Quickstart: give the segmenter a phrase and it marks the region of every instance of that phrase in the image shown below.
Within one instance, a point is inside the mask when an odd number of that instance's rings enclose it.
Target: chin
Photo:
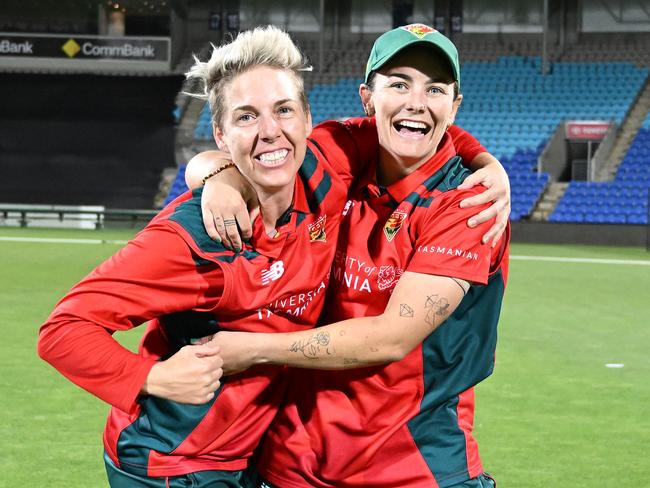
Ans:
[[[289,175],[285,174],[281,175],[270,175],[266,178],[262,178],[259,182],[260,186],[270,190],[278,190],[286,187],[292,185],[294,181],[295,173]]]

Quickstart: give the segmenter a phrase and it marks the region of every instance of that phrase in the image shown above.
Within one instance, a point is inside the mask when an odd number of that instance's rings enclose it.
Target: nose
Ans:
[[[425,108],[425,95],[419,91],[413,90],[410,94],[407,103],[407,110],[416,113],[420,113],[424,112]]]
[[[276,119],[272,116],[261,116],[259,123],[259,134],[260,138],[266,142],[272,142],[276,140],[281,134],[281,130],[280,125]]]

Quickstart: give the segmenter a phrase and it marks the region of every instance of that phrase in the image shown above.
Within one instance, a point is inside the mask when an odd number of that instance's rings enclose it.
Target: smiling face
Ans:
[[[369,112],[375,114],[380,148],[380,164],[385,167],[395,165],[407,170],[413,170],[433,156],[447,128],[452,124],[463,96],[454,97],[454,83],[451,67],[448,60],[437,51],[428,47],[418,45],[405,49],[383,66],[374,76],[372,88],[362,84],[360,91],[363,103]]]
[[[214,129],[215,140],[220,147],[229,151],[240,172],[251,184],[260,197],[280,191],[292,191],[296,174],[304,158],[306,151],[306,138],[311,131],[311,115],[301,101],[298,81],[290,71],[264,66],[258,66],[248,70],[233,78],[225,88],[223,100],[224,112],[222,126]]]

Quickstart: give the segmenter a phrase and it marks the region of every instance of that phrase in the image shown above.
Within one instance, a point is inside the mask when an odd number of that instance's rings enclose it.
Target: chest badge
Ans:
[[[407,216],[406,212],[399,210],[395,210],[390,216],[386,222],[383,230],[388,242],[392,241],[394,237],[401,228],[403,223]]]
[[[326,230],[325,232],[326,215],[323,215],[314,222],[308,225],[308,229],[310,238],[310,242],[314,242],[318,241],[322,242],[326,242]]]

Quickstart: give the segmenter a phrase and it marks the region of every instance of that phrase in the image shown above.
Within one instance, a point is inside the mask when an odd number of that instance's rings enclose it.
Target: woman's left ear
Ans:
[[[452,110],[449,121],[447,127],[448,129],[454,123],[457,112],[462,102],[463,96],[459,94],[457,98],[454,101],[452,106]]]
[[[224,138],[224,135],[221,129],[216,126],[216,124],[213,124],[213,136],[215,141],[217,145],[220,150],[228,151],[228,148]]]
[[[311,112],[310,108],[308,106],[306,121],[306,133],[308,137],[311,133],[313,126],[313,124]]]
[[[372,91],[369,86],[365,84],[361,84],[359,88],[359,94],[361,99],[365,114],[368,116],[372,116],[375,114],[374,105],[372,102]]]

